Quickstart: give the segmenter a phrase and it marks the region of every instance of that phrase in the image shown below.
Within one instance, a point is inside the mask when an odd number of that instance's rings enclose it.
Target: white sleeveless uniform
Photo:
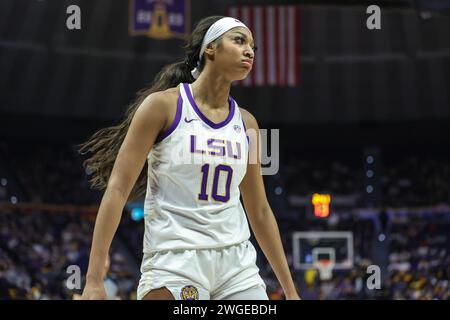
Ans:
[[[142,275],[138,291],[139,300],[150,290],[164,286],[168,288],[177,299],[193,297],[203,299],[221,299],[240,291],[259,285],[265,289],[265,285],[258,273],[255,250],[249,240],[250,232],[246,216],[240,200],[239,185],[246,173],[248,154],[248,139],[243,119],[237,104],[230,96],[229,101],[229,116],[223,121],[215,124],[202,114],[195,102],[190,85],[181,83],[179,87],[179,94],[175,119],[168,130],[159,136],[148,156],[148,181],[144,208],[145,216],[145,230],[143,244],[144,257],[141,268]]]
[[[234,100],[230,99],[230,113],[227,119],[218,124],[213,123],[203,115],[196,105],[189,90],[188,84],[181,87],[181,107],[175,118],[174,124],[178,123],[177,127],[170,128],[161,142],[155,144],[148,156],[148,179],[145,203],[145,229],[144,252],[148,252],[172,249],[190,249],[217,248],[239,243],[248,239],[250,235],[247,220],[240,201],[239,185],[246,172],[248,151],[248,143],[241,114]]]

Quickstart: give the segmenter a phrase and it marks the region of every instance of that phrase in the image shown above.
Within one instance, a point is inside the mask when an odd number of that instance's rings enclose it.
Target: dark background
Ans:
[[[450,236],[450,0],[324,1],[253,1],[191,0],[192,26],[206,15],[225,14],[228,5],[301,5],[300,84],[296,87],[253,87],[233,86],[231,93],[240,105],[255,115],[261,128],[280,129],[280,170],[277,175],[264,177],[267,195],[279,225],[283,243],[295,282],[303,299],[450,299]],[[102,193],[89,188],[89,173],[84,168],[76,146],[101,128],[119,123],[137,91],[149,85],[162,66],[184,59],[181,39],[155,40],[143,36],[133,37],[128,34],[128,0],[0,0],[0,299],[71,299],[74,294],[63,286],[68,265],[77,264],[86,272],[94,218]],[[336,231],[349,230],[354,234],[355,268],[333,275],[332,282],[307,283],[304,271],[294,270],[292,263],[292,231]],[[126,207],[110,253],[112,262],[109,276],[117,283],[121,299],[134,299],[142,256],[143,222],[131,220],[132,207]],[[329,192],[332,196],[332,212],[329,219],[317,219],[312,216],[310,197],[313,192]],[[263,254],[259,250],[258,265],[272,299],[282,298],[282,290]],[[380,265],[383,276],[383,290],[365,290],[366,269],[369,264]],[[66,27],[66,8],[73,4],[81,7],[82,30],[69,31]],[[367,5],[378,4],[382,10],[382,30],[366,29]],[[374,165],[367,164],[367,156],[375,157]],[[374,193],[366,192],[368,185],[376,188]],[[366,177],[369,170],[376,172],[373,178]],[[334,288],[327,294],[326,285]]]
[[[448,144],[450,112],[450,22],[447,15],[436,15],[429,19],[422,19],[417,8],[407,1],[386,1],[378,4],[383,5],[381,30],[370,31],[365,26],[367,15],[364,1],[347,2],[305,1],[301,13],[301,84],[295,88],[272,87],[234,87],[232,93],[236,100],[255,115],[262,128],[284,128],[282,135],[297,135],[296,144],[308,144],[312,136],[323,142],[335,145],[333,139],[352,144],[360,144],[367,141],[399,144],[414,143]],[[138,90],[148,85],[156,74],[164,65],[183,59],[182,40],[177,39],[161,41],[128,35],[128,2],[103,0],[89,1],[57,1],[3,0],[0,4],[0,114],[3,119],[0,134],[6,137],[32,137],[48,139],[80,139],[102,124],[116,123]],[[224,13],[228,4],[266,4],[270,1],[212,1],[192,0],[192,22],[207,15]],[[78,4],[82,9],[82,30],[69,31],[65,26],[66,15],[65,8],[71,4]],[[290,1],[286,4],[304,3],[301,1]]]

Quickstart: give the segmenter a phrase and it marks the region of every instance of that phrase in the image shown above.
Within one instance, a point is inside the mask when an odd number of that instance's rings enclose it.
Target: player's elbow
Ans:
[[[272,216],[272,211],[270,206],[268,203],[264,203],[264,204],[257,206],[248,211],[249,219],[250,219],[258,223],[263,223],[267,222],[271,214]]]
[[[108,195],[114,198],[114,199],[118,199],[124,202],[125,202],[128,197],[129,193],[130,193],[124,185],[125,184],[117,183],[112,179],[110,179],[110,181],[105,192],[105,195]]]

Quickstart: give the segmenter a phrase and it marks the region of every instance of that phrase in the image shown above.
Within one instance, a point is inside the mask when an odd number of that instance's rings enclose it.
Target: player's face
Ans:
[[[252,68],[254,60],[254,42],[252,34],[247,28],[242,27],[238,27],[230,30],[223,35],[219,47],[217,48],[216,57],[218,65],[223,66],[224,72],[230,76],[231,80],[242,80],[248,75]]]

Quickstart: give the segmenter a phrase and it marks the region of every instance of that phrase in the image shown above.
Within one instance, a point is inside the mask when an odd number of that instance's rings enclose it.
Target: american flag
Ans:
[[[253,68],[251,72],[245,80],[241,82],[244,86],[294,86],[298,85],[300,77],[300,6],[232,6],[227,9],[227,15],[239,19],[249,27],[253,34],[255,44],[258,48],[255,57]]]

